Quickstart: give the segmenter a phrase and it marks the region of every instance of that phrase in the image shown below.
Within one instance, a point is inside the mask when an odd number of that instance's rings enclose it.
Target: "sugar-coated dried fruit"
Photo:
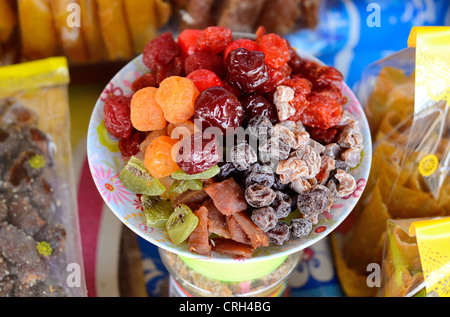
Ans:
[[[246,142],[242,141],[230,149],[230,160],[235,166],[239,171],[245,171],[249,169],[253,164],[257,162],[257,155],[254,149]]]
[[[265,62],[272,67],[278,69],[288,62],[290,57],[290,53],[288,48],[287,41],[280,36],[274,33],[270,33],[262,36],[258,44],[259,44],[260,50],[264,53],[265,57]]]
[[[128,138],[131,136],[133,129],[132,123],[130,117],[130,106],[131,98],[124,96],[112,96],[105,100],[104,107],[104,124],[106,129],[112,136],[120,139],[123,138]]]
[[[272,131],[273,125],[269,118],[263,115],[257,115],[250,119],[250,120],[247,127],[249,134],[256,139],[263,140],[267,140],[272,135]]]
[[[244,115],[244,110],[237,97],[233,94],[223,87],[211,87],[202,92],[195,101],[195,113],[194,115],[195,119],[200,121],[203,129],[210,127],[218,128],[225,134],[229,128],[233,129],[241,126]]]
[[[269,187],[259,184],[254,184],[246,188],[245,193],[245,199],[249,205],[255,208],[259,208],[269,206],[274,200],[276,196],[275,191]]]
[[[196,228],[199,222],[198,218],[187,205],[183,204],[179,204],[174,210],[169,217],[165,225],[168,234],[173,244],[179,244],[183,243]]]
[[[300,178],[304,178],[309,175],[309,171],[308,164],[302,159],[295,156],[292,156],[287,159],[279,162],[277,166],[276,173],[280,175],[280,179],[282,183],[286,184],[296,179]]]
[[[287,120],[291,117],[295,115],[296,110],[291,104],[291,102],[294,98],[294,90],[287,86],[281,85],[277,87],[275,94],[274,92],[274,97],[273,101],[276,107],[278,115],[279,120],[282,121]]]
[[[171,178],[172,178],[176,180],[202,180],[209,179],[214,177],[220,172],[220,168],[216,165],[212,167],[211,168],[199,173],[193,174],[189,174],[185,173],[182,169],[178,170],[171,174]]]
[[[294,191],[299,194],[310,190],[312,188],[312,184],[307,180],[303,178],[295,178],[297,179],[293,179],[289,184],[289,187]]]
[[[180,49],[170,32],[164,32],[158,36],[148,42],[144,49],[142,61],[150,70],[156,70],[160,67],[169,63],[177,56],[180,54]]]
[[[213,71],[206,69],[198,69],[189,73],[186,77],[194,82],[195,86],[196,86],[200,93],[209,88],[218,86],[223,87],[223,84],[220,78]]]
[[[198,52],[197,51],[187,57],[184,62],[184,66],[185,74],[188,75],[194,71],[200,69],[207,69],[215,73],[220,79],[224,78],[225,74],[225,67],[223,63],[222,57],[214,53],[202,51]]]
[[[161,184],[159,180],[152,176],[141,160],[133,156],[129,160],[122,169],[119,174],[119,178],[124,186],[133,193],[138,194],[153,196],[162,194],[166,191],[165,187]]]
[[[222,52],[228,44],[232,42],[232,33],[231,29],[221,26],[211,26],[204,29],[202,33],[198,38],[196,42],[196,50],[201,51],[208,51],[216,54]]]
[[[306,216],[310,216],[317,215],[329,209],[333,202],[330,191],[325,187],[319,185],[306,192],[300,193],[297,199],[297,205],[301,213]]]
[[[278,222],[275,227],[270,230],[266,233],[270,243],[273,244],[281,246],[282,245],[290,239],[290,228],[286,223],[279,221]]]
[[[259,158],[263,163],[269,163],[274,161],[277,162],[287,159],[290,155],[291,147],[287,144],[281,140],[276,138],[270,138],[260,144],[258,148]]]
[[[190,175],[203,172],[217,165],[222,157],[222,152],[219,146],[219,143],[215,135],[208,135],[201,132],[197,132],[190,137],[181,142],[181,143],[176,154],[176,162],[183,172]]]
[[[152,87],[148,87],[140,90],[133,94],[130,104],[130,118],[134,128],[140,131],[151,131],[163,129],[167,125],[167,121],[164,116],[162,109],[156,101],[155,96],[158,88]]]
[[[307,179],[310,179],[316,176],[316,174],[320,171],[321,161],[321,157],[319,153],[311,146],[309,145],[305,145],[305,146],[298,148],[295,152],[295,156],[301,160],[306,163],[307,170],[305,175],[301,176]]]
[[[353,168],[359,165],[361,158],[362,151],[358,148],[353,148],[355,149],[350,148],[341,153],[340,157],[342,161],[346,163],[349,168]]]
[[[272,207],[276,214],[278,219],[281,219],[286,217],[290,214],[292,210],[291,205],[292,207],[292,198],[288,194],[281,191],[275,191],[276,196],[274,200],[270,206]]]
[[[338,181],[339,182],[338,189],[339,194],[341,197],[345,197],[353,193],[356,189],[356,181],[354,177],[351,174],[344,171],[340,169],[339,168],[334,176]]]
[[[268,187],[272,187],[275,181],[275,176],[273,172],[271,167],[267,165],[261,165],[258,163],[254,163],[248,173],[246,174],[245,183],[246,187],[250,186],[254,184],[258,184],[263,185]]]
[[[313,225],[312,224],[311,220],[303,218],[293,218],[291,222],[291,235],[295,238],[306,238],[312,230]]]
[[[265,84],[269,79],[269,77],[264,59],[264,53],[257,51],[250,51],[244,48],[239,48],[230,52],[226,60],[226,64],[227,80],[230,85],[242,91],[243,93],[248,94],[257,90]]]
[[[346,126],[345,126],[339,134],[336,141],[342,148],[351,148],[353,149],[358,148],[362,148],[363,144],[363,139],[362,134],[359,128],[356,124],[350,124]]]
[[[167,121],[171,123],[176,123],[183,122],[191,118],[194,114],[194,105],[199,92],[195,85],[191,80],[184,77],[176,76],[171,76],[162,81],[155,95],[155,99],[157,103],[161,108]]]
[[[197,39],[198,39],[203,32],[203,30],[195,29],[186,29],[182,31],[181,31],[178,37],[177,41],[178,45],[180,48],[181,52],[181,56],[185,58],[190,55],[191,55],[195,52]]]
[[[259,208],[253,210],[251,216],[252,221],[262,230],[266,232],[270,230],[275,227],[278,221],[278,219],[277,215],[275,211],[272,207],[268,206],[266,207]]]
[[[140,198],[143,208],[143,210],[147,226],[153,228],[161,228],[165,227],[166,223],[170,216],[173,211],[172,205],[170,201],[166,200],[159,196],[154,196],[142,195]]]
[[[154,177],[158,178],[162,178],[170,175],[174,172],[180,169],[176,162],[172,159],[172,150],[174,146],[178,143],[178,140],[174,140],[167,136],[160,136],[152,141],[146,150],[144,162],[145,166]]]

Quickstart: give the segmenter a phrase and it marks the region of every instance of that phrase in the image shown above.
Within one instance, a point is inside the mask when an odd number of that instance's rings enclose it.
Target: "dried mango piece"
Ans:
[[[130,59],[133,55],[133,51],[125,14],[123,8],[123,4],[122,0],[96,0],[98,7],[98,14],[100,22],[102,36],[108,52],[108,55],[111,60]]]
[[[80,7],[81,17],[82,25],[81,23],[82,30],[86,45],[86,47],[90,61],[94,62],[103,60],[106,56],[105,49],[105,45],[102,38],[100,31],[100,26],[98,22],[98,12],[96,4],[94,0],[78,0]]]
[[[154,0],[149,0],[145,1],[139,0],[124,0],[125,12],[129,26],[135,54],[140,54],[144,49],[146,44],[157,35],[157,30],[158,18],[155,13],[156,9]]]
[[[20,24],[22,49],[25,56],[30,59],[38,59],[52,56],[57,53],[58,45],[57,36],[52,17],[50,5],[50,1],[46,0],[22,0],[18,2],[18,13]]]
[[[11,7],[7,0],[0,0],[0,43],[3,43],[7,41],[10,37],[17,23],[17,18],[16,14]]]
[[[59,43],[68,59],[73,62],[84,62],[88,61],[88,55],[81,27],[81,19],[80,22],[80,27],[68,25],[68,20],[72,12],[68,10],[68,5],[72,3],[78,4],[78,1],[68,0],[51,0],[51,9],[56,30],[58,37]]]

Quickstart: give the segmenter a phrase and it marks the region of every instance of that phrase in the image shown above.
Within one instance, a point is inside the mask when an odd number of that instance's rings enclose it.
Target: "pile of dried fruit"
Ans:
[[[233,39],[231,30],[218,26],[199,30],[184,30],[176,42],[170,33],[164,33],[149,42],[143,53],[143,63],[151,70],[133,83],[133,95],[129,97],[111,97],[104,103],[105,125],[110,134],[120,139],[120,146],[123,156],[131,158],[119,175],[125,186],[141,197],[149,226],[166,228],[173,243],[187,243],[192,252],[208,255],[213,251],[238,256],[250,257],[256,248],[271,244],[282,245],[291,238],[306,238],[322,212],[330,210],[334,200],[351,194],[357,185],[349,169],[359,165],[363,139],[355,119],[341,107],[347,102],[339,87],[343,77],[335,68],[321,65],[301,58],[284,38],[260,28],[256,33],[256,39]],[[170,188],[163,187],[161,180],[168,177],[172,182]],[[238,128],[245,129],[245,137],[238,137]]]

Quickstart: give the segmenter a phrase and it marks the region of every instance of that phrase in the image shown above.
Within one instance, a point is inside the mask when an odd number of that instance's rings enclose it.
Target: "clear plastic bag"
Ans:
[[[87,295],[86,290],[79,226],[70,137],[70,123],[67,87],[69,80],[66,58],[51,58],[42,60],[9,66],[0,67],[0,249],[0,296],[13,297],[82,297]]]
[[[377,287],[369,287],[366,280],[368,274],[367,266],[372,263],[381,265],[383,257],[383,248],[387,233],[386,224],[390,220],[440,217],[450,215],[450,179],[448,175],[450,155],[450,121],[447,91],[450,86],[449,81],[445,82],[445,77],[436,74],[446,74],[444,64],[436,65],[438,56],[427,55],[425,59],[418,57],[424,49],[427,54],[437,48],[433,44],[420,42],[394,54],[367,67],[357,87],[356,92],[368,118],[373,140],[373,154],[371,171],[365,191],[359,203],[352,214],[341,227],[340,231],[333,235],[333,242],[338,274],[344,290],[348,296],[375,296],[379,293]],[[424,30],[432,30],[439,35],[444,30],[426,26]],[[436,79],[432,85],[429,77]]]

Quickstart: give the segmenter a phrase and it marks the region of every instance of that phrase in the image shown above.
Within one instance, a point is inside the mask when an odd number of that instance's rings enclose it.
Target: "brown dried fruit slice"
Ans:
[[[227,225],[226,216],[221,213],[215,206],[212,200],[208,199],[203,205],[208,209],[208,229],[210,233],[214,233],[221,237],[226,238],[231,238],[230,232]]]
[[[213,245],[212,250],[219,253],[227,255],[237,256],[247,258],[251,258],[255,249],[250,245],[245,244],[237,242],[233,240],[224,238],[217,238],[213,240]]]
[[[269,245],[269,241],[265,233],[258,227],[254,224],[249,215],[245,212],[238,212],[233,215],[237,222],[245,233],[247,234],[251,241],[252,246],[255,248],[267,246]]]
[[[194,212],[194,214],[198,219],[199,221],[197,226],[194,230],[190,235],[188,239],[188,246],[190,251],[203,255],[210,255],[211,251],[211,247],[209,243],[208,218],[208,213],[209,213],[207,208],[202,205],[199,209]]]
[[[218,210],[225,215],[230,215],[247,209],[247,205],[243,189],[236,182],[232,177],[222,182],[215,183],[204,189],[213,201]]]
[[[246,244],[251,244],[251,240],[242,228],[237,221],[234,216],[227,216],[227,223],[228,229],[230,233],[231,239],[237,242],[243,243]]]

